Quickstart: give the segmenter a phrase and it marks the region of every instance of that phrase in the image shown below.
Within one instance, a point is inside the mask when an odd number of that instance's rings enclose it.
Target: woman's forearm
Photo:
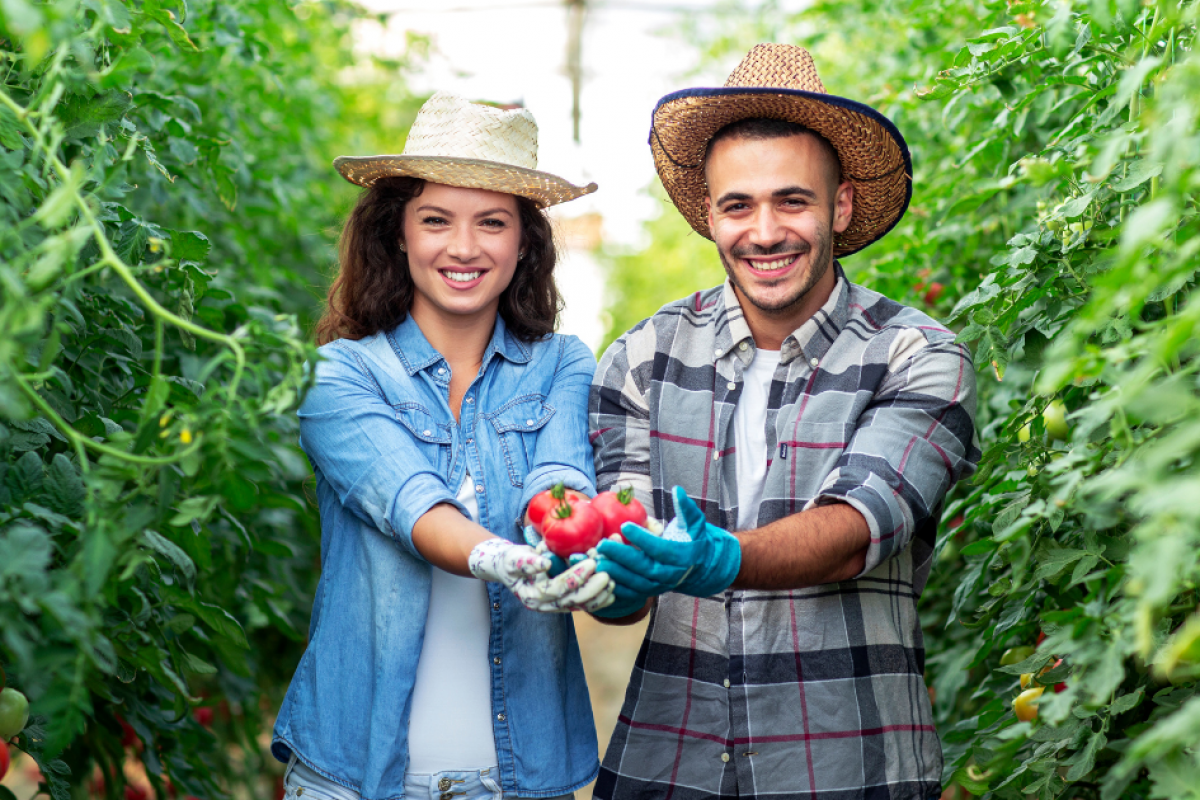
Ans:
[[[463,515],[456,507],[448,504],[438,504],[420,517],[414,525],[412,534],[413,542],[419,553],[432,564],[452,574],[469,577],[468,557],[472,549],[481,542],[496,537],[484,528]]]

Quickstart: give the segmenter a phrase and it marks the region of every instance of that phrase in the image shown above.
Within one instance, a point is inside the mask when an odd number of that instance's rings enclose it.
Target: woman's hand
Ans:
[[[613,602],[613,582],[607,574],[595,572],[596,562],[590,558],[580,561],[552,579],[547,574],[551,567],[551,559],[529,546],[515,544],[497,537],[480,543],[471,551],[468,561],[471,574],[483,580],[499,582],[515,594],[525,607],[535,611],[564,613],[576,610],[595,611],[607,606]]]

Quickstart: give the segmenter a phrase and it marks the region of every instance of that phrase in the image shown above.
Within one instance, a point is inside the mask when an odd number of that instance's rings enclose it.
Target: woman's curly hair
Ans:
[[[316,342],[321,345],[339,338],[359,339],[394,327],[405,320],[413,303],[415,287],[410,274],[407,254],[400,249],[405,206],[423,191],[425,180],[409,177],[382,178],[364,190],[343,229],[339,245],[339,271],[328,292],[326,310],[316,326]],[[553,277],[557,256],[550,220],[532,199],[516,196],[521,234],[520,256],[512,281],[500,296],[499,313],[510,331],[522,341],[533,341],[552,333],[562,304]]]

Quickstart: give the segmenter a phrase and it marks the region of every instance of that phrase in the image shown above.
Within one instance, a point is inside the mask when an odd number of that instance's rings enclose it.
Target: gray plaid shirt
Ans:
[[[864,572],[854,580],[791,591],[732,591],[704,600],[671,593],[658,599],[594,793],[600,800],[696,800],[761,797],[818,800],[929,798],[940,793],[941,752],[923,676],[924,653],[916,602],[927,580],[942,498],[956,481],[972,472],[980,454],[974,436],[975,384],[970,354],[945,327],[917,311],[849,282],[838,264],[836,288],[819,312],[785,340],[769,393],[766,427],[768,465],[758,520],[760,526],[820,504],[848,503],[865,516],[871,535]],[[729,282],[665,307],[610,346],[599,365],[589,406],[598,489],[632,484],[638,497],[662,520],[673,516],[669,489],[681,484],[714,524],[731,529],[739,516],[733,416],[755,343]]]

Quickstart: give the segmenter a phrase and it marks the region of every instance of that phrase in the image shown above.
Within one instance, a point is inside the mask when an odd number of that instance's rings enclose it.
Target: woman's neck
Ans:
[[[451,369],[450,406],[456,420],[458,419],[462,398],[481,368],[483,357],[493,335],[497,313],[493,309],[490,314],[476,314],[459,316],[445,314],[434,308],[429,308],[419,301],[414,303],[410,313],[430,345],[445,358]]]

